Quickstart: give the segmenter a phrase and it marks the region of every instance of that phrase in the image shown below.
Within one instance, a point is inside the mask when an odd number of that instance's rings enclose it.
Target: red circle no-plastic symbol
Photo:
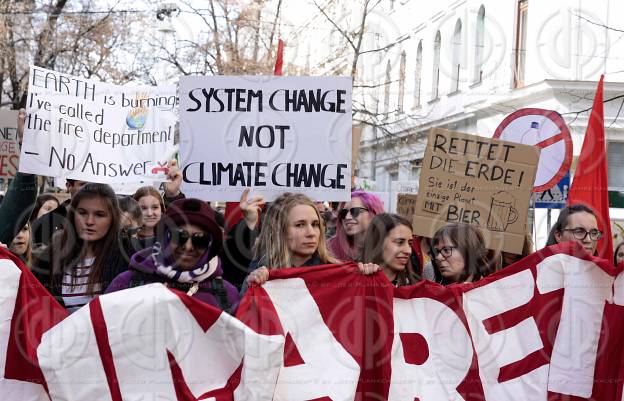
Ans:
[[[559,182],[569,169],[572,161],[572,140],[569,130],[562,117],[554,111],[536,108],[525,108],[516,111],[506,117],[497,128],[493,137],[501,140],[535,146],[541,149],[533,192],[541,192],[551,188]]]

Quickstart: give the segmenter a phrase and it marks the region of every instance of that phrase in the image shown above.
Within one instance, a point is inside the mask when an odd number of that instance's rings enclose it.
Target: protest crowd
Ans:
[[[118,196],[109,185],[68,179],[66,188],[71,198],[61,204],[51,192],[37,195],[34,175],[18,172],[0,206],[3,224],[1,242],[25,263],[46,288],[70,311],[75,311],[99,295],[151,283],[164,283],[232,314],[249,285],[261,285],[268,279],[270,270],[292,267],[312,266],[356,261],[361,274],[372,274],[379,269],[394,286],[411,285],[426,279],[446,285],[476,281],[534,252],[531,237],[527,232],[521,255],[487,250],[483,236],[473,225],[450,223],[437,230],[431,239],[414,236],[409,218],[386,212],[382,201],[375,195],[362,190],[353,191],[349,202],[314,202],[304,194],[285,193],[268,204],[259,196],[250,197],[248,188],[242,194],[239,204],[241,215],[239,221],[229,221],[208,202],[186,197],[180,190],[182,176],[175,160],[171,160],[163,194],[153,186],[140,187],[133,196]],[[577,242],[590,255],[594,255],[598,243],[603,237],[593,210],[581,204],[573,204],[562,210],[550,233],[547,246],[567,241]],[[618,244],[613,255],[615,265],[624,260],[624,244]],[[25,111],[20,111],[18,125],[23,132]],[[333,223],[336,227],[332,236],[328,231],[327,226]]]
[[[248,80],[258,101],[228,100],[228,108],[215,88],[235,88],[244,85],[234,77],[187,77],[180,82],[179,149],[171,134],[176,124],[171,101],[161,104],[146,99],[170,99],[176,88],[159,88],[162,93],[146,98],[138,89],[135,102],[114,103],[114,90],[93,82],[93,95],[85,100],[97,111],[84,113],[90,135],[75,127],[67,134],[67,121],[58,120],[58,133],[46,128],[55,114],[50,109],[63,109],[63,96],[56,96],[58,73],[33,67],[31,105],[16,115],[21,161],[0,204],[0,358],[6,355],[6,369],[0,372],[0,389],[12,380],[38,384],[51,399],[133,399],[132,394],[174,397],[177,399],[526,399],[568,401],[567,394],[584,400],[616,400],[622,392],[618,353],[624,355],[624,337],[608,334],[624,326],[624,242],[613,248],[608,212],[589,206],[579,196],[561,210],[543,249],[536,249],[526,223],[541,150],[527,144],[432,128],[418,194],[399,195],[396,212],[376,194],[347,184],[353,180],[353,157],[338,152],[351,143],[350,79]],[[163,141],[120,144],[119,151],[106,148],[107,138],[121,138],[126,131],[162,133]],[[38,176],[64,177],[66,194],[39,193]],[[261,99],[290,99],[257,125],[264,107]],[[192,374],[206,353],[218,360],[208,374]],[[145,179],[140,187],[122,195],[119,185]],[[298,87],[325,87],[294,95]],[[205,110],[196,96],[204,85]],[[561,352],[569,347],[584,347],[576,353]],[[243,89],[224,89],[231,96]]]

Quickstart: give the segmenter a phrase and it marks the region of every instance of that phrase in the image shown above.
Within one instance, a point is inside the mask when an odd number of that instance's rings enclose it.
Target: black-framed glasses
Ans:
[[[211,236],[207,234],[197,233],[190,235],[186,230],[182,229],[178,229],[177,231],[174,231],[171,240],[180,246],[186,244],[189,239],[194,248],[202,249],[206,249],[210,246],[211,242]]]
[[[585,228],[579,227],[568,229],[563,229],[560,231],[568,231],[572,232],[573,236],[576,240],[584,240],[588,234],[592,241],[596,241],[602,238],[603,232],[596,229],[592,229],[588,231]]]
[[[444,247],[437,249],[439,248],[431,248],[430,255],[432,259],[436,259],[438,255],[442,255],[445,259],[451,256],[454,249],[458,247],[454,246],[444,246]]]
[[[368,209],[363,207],[353,207],[351,208],[345,208],[341,209],[338,213],[340,219],[343,220],[345,219],[348,213],[350,213],[352,217],[352,218],[357,219],[359,215],[363,212],[368,212]]]

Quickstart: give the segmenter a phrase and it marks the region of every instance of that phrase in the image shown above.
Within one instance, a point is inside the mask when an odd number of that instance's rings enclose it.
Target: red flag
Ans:
[[[50,355],[54,348],[38,348],[45,333],[68,316],[64,308],[58,303],[38,281],[18,257],[0,247],[0,399],[5,400],[38,401],[48,400],[47,391],[47,384],[39,364],[42,356]]]
[[[235,226],[243,217],[239,206],[239,202],[226,202],[226,206],[224,215],[225,219],[225,226],[226,230],[228,230]],[[278,39],[278,44],[277,55],[274,70],[274,75],[280,76],[282,75],[283,57],[284,43],[282,39]]]
[[[598,242],[597,255],[606,259],[612,259],[613,253],[613,248],[609,213],[607,164],[605,140],[603,104],[603,85],[604,75],[602,74],[598,85],[581,152],[578,161],[574,178],[568,196],[568,204],[584,204],[594,210],[598,219],[599,229],[605,233],[602,240]]]
[[[283,57],[284,43],[282,39],[278,39],[278,44],[277,55],[274,70],[274,75],[277,75],[282,76]]]

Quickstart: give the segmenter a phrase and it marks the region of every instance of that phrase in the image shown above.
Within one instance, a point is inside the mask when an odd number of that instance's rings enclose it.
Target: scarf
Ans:
[[[157,242],[152,247],[152,259],[157,272],[170,280],[182,283],[199,283],[209,278],[218,269],[220,262],[218,256],[216,256],[206,263],[200,263],[200,265],[194,269],[186,271],[176,269],[175,264],[170,265],[165,263],[161,250],[161,245]]]

